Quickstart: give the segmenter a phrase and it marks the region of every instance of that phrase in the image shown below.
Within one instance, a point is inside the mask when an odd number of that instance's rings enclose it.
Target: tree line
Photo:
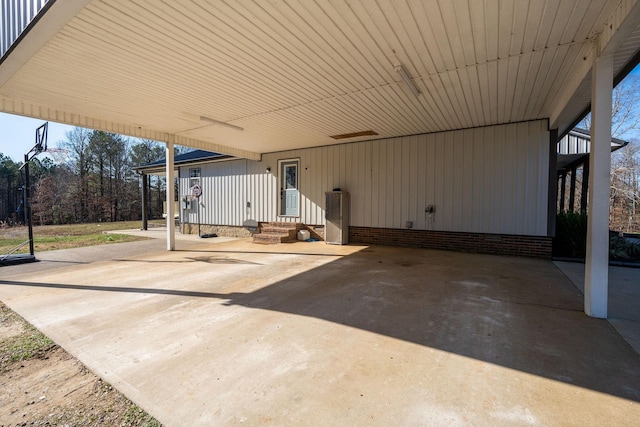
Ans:
[[[611,175],[610,214],[610,228],[616,231],[640,233],[640,142],[636,139],[631,141],[628,145],[616,152],[612,154]]]
[[[640,75],[630,75],[614,89],[612,96],[612,137],[626,140],[629,144],[611,154],[610,214],[610,229],[614,231],[640,233],[640,138],[636,137],[640,134]],[[576,172],[576,195],[573,207],[569,205],[569,191],[566,192],[564,203],[568,210],[579,212],[584,169],[582,165]],[[577,127],[591,129],[591,113]]]
[[[38,225],[139,220],[142,215],[141,189],[142,181],[141,176],[134,172],[134,167],[150,163],[164,157],[164,145],[150,140],[129,139],[121,135],[78,127],[66,133],[66,140],[58,143],[58,153],[63,155],[56,162],[45,156],[35,157],[30,163],[31,199],[33,223]],[[16,162],[0,153],[0,221],[9,224],[18,224],[24,222],[23,196],[24,174],[20,170],[22,162]],[[166,185],[164,177],[152,176],[145,183],[149,186],[147,205],[149,218],[161,218]]]
[[[164,156],[164,145],[150,140],[131,139],[117,134],[81,128],[75,128],[66,134],[66,140],[59,143],[59,151],[65,154],[55,162],[50,158],[39,156],[31,160],[31,200],[34,224],[38,225],[135,220],[141,219],[141,191],[142,179],[132,168],[156,161]],[[614,231],[640,232],[640,140],[631,137],[631,143],[612,154],[610,214],[610,226]],[[637,135],[640,128],[640,77],[634,75],[615,88],[613,100],[612,136],[624,139],[628,135]],[[24,212],[21,202],[23,196],[24,178],[20,170],[22,162],[16,162],[0,153],[0,224],[18,224],[23,222]],[[162,216],[166,185],[164,177],[152,176],[147,180],[148,192],[147,208],[149,218],[158,218]],[[579,169],[576,174],[578,201],[583,170]],[[579,126],[590,128],[590,115]],[[187,151],[186,147],[176,147],[177,154]],[[579,209],[579,205],[568,209]],[[564,206],[569,206],[566,199]]]

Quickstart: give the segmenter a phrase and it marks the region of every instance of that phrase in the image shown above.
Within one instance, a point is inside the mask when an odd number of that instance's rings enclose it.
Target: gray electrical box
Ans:
[[[326,221],[325,234],[325,242],[328,244],[348,244],[349,224],[350,209],[349,208],[349,193],[345,191],[331,191],[326,193],[326,204],[325,217]]]

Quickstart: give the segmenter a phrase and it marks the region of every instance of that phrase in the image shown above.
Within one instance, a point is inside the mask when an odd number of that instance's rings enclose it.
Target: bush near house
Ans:
[[[587,221],[587,217],[586,213],[582,213],[566,211],[557,214],[556,223],[556,235],[553,241],[553,256],[565,258],[585,259],[586,251]],[[640,262],[640,243],[637,243],[639,239],[628,239],[621,235],[617,232],[611,231],[609,241],[609,261]]]
[[[553,240],[553,257],[560,257],[585,259],[586,249],[587,219],[586,214],[567,211],[557,213],[556,224],[556,234]]]
[[[640,239],[632,241],[616,233],[612,232],[610,235],[609,248],[609,256],[610,260],[631,262],[640,263],[640,243],[634,243],[640,241]]]

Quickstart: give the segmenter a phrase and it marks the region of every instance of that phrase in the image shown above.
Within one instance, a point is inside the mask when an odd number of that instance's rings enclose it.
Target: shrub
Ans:
[[[553,256],[557,257],[580,258],[584,259],[586,252],[587,218],[586,213],[580,213],[565,211],[557,214],[556,223],[556,235],[553,241]]]
[[[632,261],[636,262],[640,261],[640,245],[627,240],[623,237],[616,234],[611,234],[609,244],[609,256],[610,260],[625,261],[629,262]]]
[[[558,213],[556,223],[556,235],[553,241],[553,257],[560,257],[584,259],[586,254],[587,216],[585,213],[567,212]],[[615,232],[609,232],[609,259],[617,261],[640,262],[640,244],[634,242],[626,239],[620,236]]]

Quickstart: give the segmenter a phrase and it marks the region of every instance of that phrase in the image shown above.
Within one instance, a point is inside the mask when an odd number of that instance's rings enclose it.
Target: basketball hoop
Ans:
[[[69,155],[69,150],[65,149],[52,147],[48,147],[45,152],[52,157],[55,162],[60,163],[64,163],[67,158]]]
[[[30,185],[30,181],[29,164],[32,159],[39,154],[47,150],[47,138],[48,122],[46,122],[36,129],[35,144],[24,156],[24,162],[20,168],[20,170],[24,169],[25,177],[25,183],[23,193],[23,198],[29,235],[30,258],[28,262],[36,261],[34,254],[34,245],[31,207],[29,199],[31,190]]]
[[[36,155],[43,152],[47,150],[47,142],[48,126],[48,122],[46,122],[36,129],[36,139],[34,148],[35,154]]]
[[[37,155],[47,150],[47,142],[48,126],[48,122],[46,122],[36,129],[35,141],[35,145],[25,154],[25,163],[22,167]]]

